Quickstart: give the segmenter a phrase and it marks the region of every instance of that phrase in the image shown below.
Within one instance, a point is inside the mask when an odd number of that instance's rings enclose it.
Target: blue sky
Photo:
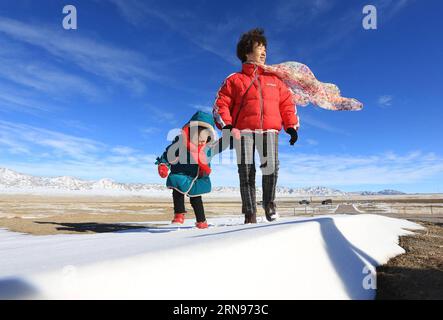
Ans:
[[[145,1],[138,0],[49,1],[8,0],[0,2],[0,166],[31,174],[48,176],[69,175],[87,179],[111,178],[123,182],[164,182],[157,175],[153,162],[168,143],[168,132],[183,125],[197,109],[210,110],[216,91],[226,76],[241,68],[234,53],[239,34],[256,26],[264,27],[268,40],[268,63],[298,61],[307,64],[321,81],[338,84],[344,96],[358,98],[365,106],[361,112],[332,112],[310,106],[297,108],[301,122],[299,143],[290,148],[285,132],[280,135],[280,185],[294,187],[323,185],[349,191],[392,188],[408,192],[443,192],[443,157],[441,121],[443,116],[442,13],[443,4],[439,1],[387,0],[371,1],[378,8],[378,30],[365,30],[362,25],[364,1],[315,0],[238,2],[234,1]],[[213,180],[215,185],[238,185],[236,165],[226,162],[214,165]],[[75,5],[78,12],[78,30],[64,30],[62,8],[67,4]]]

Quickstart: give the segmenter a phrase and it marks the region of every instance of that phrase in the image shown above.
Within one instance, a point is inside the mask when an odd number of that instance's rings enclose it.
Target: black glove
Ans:
[[[295,143],[298,139],[298,134],[296,129],[292,127],[291,127],[286,130],[286,131],[291,137],[290,141],[289,142],[291,146],[295,144]]]
[[[233,137],[231,136],[231,132],[233,128],[233,126],[231,125],[226,125],[222,128],[222,132],[223,136],[224,136],[228,134],[229,138],[230,136],[229,144],[229,148],[231,151],[234,147],[233,141]],[[228,130],[229,130],[229,134],[225,131]]]

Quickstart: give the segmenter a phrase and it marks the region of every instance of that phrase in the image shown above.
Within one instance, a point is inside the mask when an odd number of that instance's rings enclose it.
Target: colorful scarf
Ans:
[[[273,65],[261,65],[265,71],[276,75],[288,86],[293,95],[293,100],[297,106],[306,106],[310,103],[324,109],[333,110],[351,110],[355,111],[363,109],[363,104],[355,99],[342,97],[339,89],[336,85],[329,83],[323,83],[316,79],[316,78],[312,72],[306,65],[296,62],[291,61]]]

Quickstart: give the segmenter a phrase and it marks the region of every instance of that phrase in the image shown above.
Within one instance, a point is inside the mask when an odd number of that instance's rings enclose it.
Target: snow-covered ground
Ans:
[[[192,219],[183,228],[164,224],[134,231],[102,234],[80,235],[33,236],[0,230],[0,298],[87,299],[112,299],[116,298],[153,299],[370,299],[374,297],[375,266],[386,263],[388,259],[404,252],[398,244],[398,236],[411,233],[403,228],[418,229],[422,227],[409,221],[373,215],[362,214],[325,216],[314,218],[283,218],[273,223],[262,222],[256,225],[243,225],[241,216],[235,216],[211,219],[212,228],[199,230],[192,227]]]

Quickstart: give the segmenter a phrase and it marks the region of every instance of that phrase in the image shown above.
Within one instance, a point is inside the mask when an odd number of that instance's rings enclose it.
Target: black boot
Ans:
[[[256,218],[256,214],[245,214],[245,222],[243,223],[248,224],[256,224],[257,222]]]
[[[276,214],[275,206],[272,202],[268,207],[265,208],[265,214],[267,221],[271,222],[277,220],[278,216],[277,212]]]
[[[276,213],[271,214],[267,213],[265,213],[265,214],[267,221],[272,222],[277,220],[278,216]]]

